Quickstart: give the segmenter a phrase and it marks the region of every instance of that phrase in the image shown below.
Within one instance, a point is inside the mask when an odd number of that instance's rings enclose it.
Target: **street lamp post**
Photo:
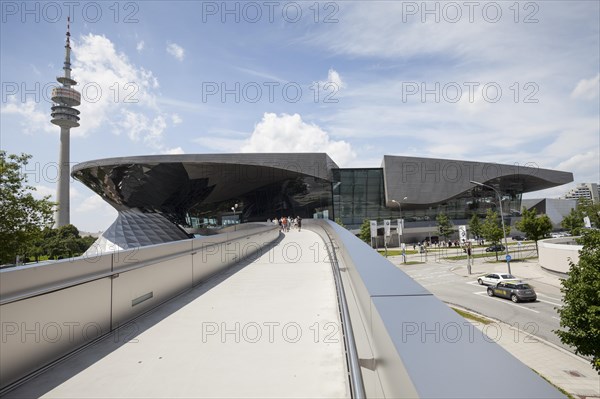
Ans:
[[[504,240],[505,245],[506,259],[508,269],[508,273],[511,274],[510,262],[510,258],[508,248],[505,226],[502,207],[502,202],[501,197],[499,191],[492,186],[479,182],[474,181],[470,181],[470,183],[476,185],[488,188],[494,191],[498,198],[498,203],[500,210],[501,221]]]
[[[402,251],[403,259],[404,263],[406,263],[406,257],[405,248],[402,248],[402,240],[401,235],[399,230],[398,233],[399,245]],[[400,223],[402,223],[402,229],[403,227],[403,221],[401,213],[401,204],[399,201],[393,200],[391,201],[395,203],[399,206],[399,211]],[[401,200],[403,201],[407,200],[407,197],[405,197]]]
[[[238,204],[236,203],[231,209],[233,212],[234,218],[233,222],[234,226],[234,231],[237,231],[237,224],[235,219],[236,213],[237,207],[238,209]]]

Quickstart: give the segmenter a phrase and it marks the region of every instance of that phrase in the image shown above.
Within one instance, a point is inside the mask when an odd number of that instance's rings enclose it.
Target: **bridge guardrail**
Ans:
[[[254,255],[279,237],[278,226],[258,225],[255,229],[235,231],[217,235],[119,251],[86,258],[82,257],[0,270],[0,322],[1,326],[0,359],[0,393],[9,390],[23,378],[40,370],[69,353],[113,331],[136,317],[247,257]]]

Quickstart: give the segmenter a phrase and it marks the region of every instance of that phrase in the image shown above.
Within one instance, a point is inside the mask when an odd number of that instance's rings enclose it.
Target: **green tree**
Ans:
[[[32,242],[39,238],[43,228],[51,225],[53,221],[54,202],[49,201],[49,196],[39,199],[34,198],[32,194],[35,188],[27,184],[27,176],[21,172],[32,156],[26,154],[16,155],[12,154],[7,155],[5,151],[0,151],[0,243],[0,264],[14,262],[17,255],[23,255]]]
[[[365,242],[370,244],[371,245],[370,222],[369,220],[365,219],[362,224],[360,228],[359,238]]]
[[[43,236],[42,252],[51,259],[61,259],[79,256],[88,249],[95,240],[94,238],[89,236],[81,237],[77,228],[73,225],[69,224],[56,229],[45,229],[42,234]]]
[[[584,198],[580,198],[578,201],[577,207],[580,208],[583,215],[589,217],[591,222],[592,227],[600,228],[600,203],[594,204],[591,199]]]
[[[600,227],[600,204],[594,204],[590,199],[584,198],[580,198],[577,203],[576,208],[572,209],[569,215],[566,216],[561,223],[562,227],[570,231],[574,235],[580,235],[584,228],[584,217],[589,217],[592,227]]]
[[[481,225],[481,233],[484,238],[494,244],[500,243],[504,236],[501,221],[497,213],[488,208],[485,220]],[[506,234],[508,235],[510,231],[510,226],[506,226]],[[496,260],[498,260],[498,252],[496,252]]]
[[[564,229],[568,231],[573,235],[580,235],[584,226],[584,217],[583,213],[579,207],[571,209],[570,213],[562,219],[561,225]]]
[[[537,215],[537,212],[535,208],[528,210],[524,207],[522,213],[522,219],[516,223],[517,229],[525,233],[528,238],[535,241],[536,249],[536,253],[538,253],[538,245],[537,241],[549,234],[552,230],[552,224],[549,217],[546,215]]]
[[[481,236],[481,222],[479,218],[476,214],[473,214],[468,224],[468,227],[471,233],[474,237],[478,237]]]
[[[438,225],[438,231],[439,235],[444,237],[447,242],[448,238],[448,237],[452,235],[454,231],[454,227],[452,223],[446,215],[442,213],[443,214],[438,214],[437,218],[436,216],[436,221]]]
[[[564,306],[556,309],[560,316],[560,327],[565,329],[555,331],[563,343],[575,347],[576,353],[592,357],[591,363],[595,370],[600,371],[600,230],[589,230],[583,233],[581,240],[582,248],[579,252],[579,260],[578,265],[570,261],[569,277],[561,282],[562,286],[561,290],[564,295]]]

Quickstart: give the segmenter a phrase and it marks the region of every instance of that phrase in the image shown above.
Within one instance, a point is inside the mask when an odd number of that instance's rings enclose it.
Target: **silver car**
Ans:
[[[517,281],[517,278],[511,274],[505,273],[490,273],[479,277],[477,281],[481,285],[490,285],[494,286],[500,282],[506,281],[508,280]]]

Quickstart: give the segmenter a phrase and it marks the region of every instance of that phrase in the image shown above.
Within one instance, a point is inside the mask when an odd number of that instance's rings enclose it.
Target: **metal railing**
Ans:
[[[352,398],[359,399],[364,399],[366,396],[357,349],[348,308],[348,306],[339,268],[339,265],[333,239],[327,231],[323,227],[323,230],[328,237],[328,241],[325,246],[329,257],[335,282],[343,334],[349,371],[350,385]]]

